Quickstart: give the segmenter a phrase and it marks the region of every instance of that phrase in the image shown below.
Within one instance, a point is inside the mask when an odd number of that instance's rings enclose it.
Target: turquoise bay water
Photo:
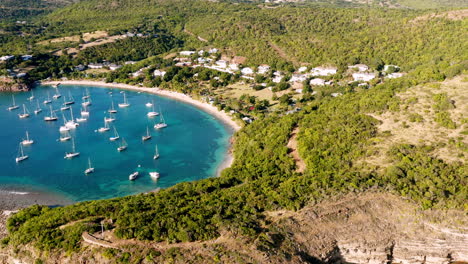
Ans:
[[[49,86],[40,86],[33,90],[35,98],[32,103],[27,100],[31,93],[15,93],[16,102],[21,108],[11,111],[6,110],[12,103],[11,93],[0,93],[0,188],[31,188],[62,195],[73,201],[80,201],[116,197],[145,192],[159,188],[165,188],[180,182],[197,180],[214,176],[226,155],[232,130],[209,114],[191,105],[174,100],[149,94],[125,91],[130,107],[120,109],[117,104],[123,102],[122,90],[87,86],[62,85],[59,90],[62,96],[51,104],[60,120],[53,122],[46,122],[42,119],[49,114],[49,107],[43,103],[49,91],[51,97],[56,90]],[[61,107],[65,95],[68,99],[69,92],[74,97],[73,112],[75,118],[80,116],[82,97],[86,87],[90,92],[92,103],[88,120],[69,133],[75,138],[76,151],[81,155],[71,160],[64,159],[65,152],[72,150],[72,141],[59,142],[59,128],[63,123]],[[157,112],[162,111],[168,127],[161,130],[153,129],[154,123],[159,121],[159,117],[148,118],[146,114],[152,110],[144,105],[153,100]],[[111,131],[100,133],[95,131],[104,125],[104,119],[113,99],[117,112],[116,121],[110,123]],[[20,142],[24,137],[27,130],[35,143],[24,147],[25,154],[30,158],[20,163],[15,162]],[[121,152],[116,151],[119,143],[110,141],[109,137],[113,136],[113,125],[128,144],[128,150]],[[23,102],[29,110],[30,118],[19,119],[18,114],[22,112]],[[86,176],[83,171],[87,168],[88,156],[96,171]],[[143,142],[141,138],[145,133],[148,125],[153,139]],[[128,175],[135,171],[139,171],[141,175],[134,181],[128,181]],[[161,177],[154,182],[149,175],[149,171],[158,171]],[[35,116],[36,99],[39,100],[42,112]],[[160,158],[154,161],[155,143],[159,148]],[[63,111],[66,118],[70,119],[71,111]]]

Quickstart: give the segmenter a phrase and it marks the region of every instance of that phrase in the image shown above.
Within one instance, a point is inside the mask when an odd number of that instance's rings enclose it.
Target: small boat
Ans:
[[[34,143],[34,141],[29,138],[29,134],[27,130],[26,133],[26,139],[22,140],[21,143],[23,146],[30,145]]]
[[[94,172],[95,168],[94,170],[94,167],[92,167],[90,158],[88,158],[88,167],[84,172],[85,174],[89,174]]]
[[[149,132],[149,127],[147,127],[147,134],[143,136],[142,137],[142,141],[144,141],[148,140],[152,138],[151,134]]]
[[[123,93],[124,98],[124,102],[117,105],[122,108],[127,107],[131,106],[130,105],[127,100],[126,97],[126,93]],[[123,92],[122,90],[121,94]]]
[[[148,107],[152,107],[153,105],[153,103],[149,102],[145,104],[147,108]]]
[[[109,117],[105,117],[104,120],[106,122],[112,122],[116,120],[111,113],[110,115],[109,113]]]
[[[91,98],[90,97],[89,91],[87,87],[86,90],[85,95],[81,98],[84,100]]]
[[[135,172],[129,175],[129,180],[133,181],[134,180],[138,177],[139,173],[140,172]]]
[[[149,172],[150,176],[153,180],[157,180],[160,176],[161,175],[157,172]]]
[[[98,131],[99,132],[105,132],[110,130],[110,129],[107,122],[104,121],[104,127],[99,128]]]
[[[88,107],[85,107],[81,109],[81,116],[89,116],[89,112],[87,108]]]
[[[19,146],[20,150],[18,154],[18,155],[15,160],[17,163],[22,161],[28,159],[28,157],[29,156],[25,155],[24,154],[23,148],[21,143]]]
[[[147,115],[148,117],[152,117],[160,115],[159,114],[159,113],[154,111],[154,106],[155,105],[151,104],[152,108],[152,111],[148,112]]]
[[[153,157],[154,160],[158,159],[160,156],[157,146],[156,144],[155,146],[155,153]]]
[[[64,97],[64,105],[70,105],[75,103],[73,96],[72,97],[70,90],[69,93],[69,98],[67,102]]]
[[[67,131],[66,130],[64,134],[60,136],[59,141],[63,142],[66,141],[67,141],[71,139],[71,136],[69,132]]]
[[[117,109],[116,111],[114,107],[114,103],[112,100],[111,107],[108,111],[110,113],[117,113]]]
[[[47,91],[48,97],[47,95],[47,99],[43,101],[43,104],[48,104],[52,103],[51,98],[50,100],[50,95],[49,91]]]
[[[55,114],[55,112],[53,111],[51,106],[49,106],[50,110],[50,116],[43,117],[45,118],[43,119],[46,121],[57,121],[58,118],[57,117]]]
[[[37,107],[34,111],[34,112],[36,115],[40,113],[41,111],[42,113],[42,110],[39,105],[39,101],[37,99],[36,103],[37,101]]]
[[[86,122],[87,120],[87,118],[85,118],[82,116],[78,118],[76,118],[77,123],[78,122]]]
[[[7,110],[11,111],[19,108],[19,107],[17,104],[16,106],[15,99],[14,95],[12,95],[12,105],[7,108]]]
[[[26,107],[24,103],[23,106],[23,113],[18,115],[20,119],[21,117],[21,119],[28,118],[30,116],[29,112]]]
[[[82,103],[82,106],[87,106],[91,105],[91,101],[86,101]]]
[[[78,153],[77,151],[76,153],[74,140],[72,137],[72,152],[66,152],[65,156],[63,157],[66,159],[70,159],[80,155],[79,151]]]
[[[110,141],[115,141],[119,139],[120,137],[114,125],[114,136],[109,138]]]
[[[70,108],[70,106],[67,106],[66,103],[65,96],[63,99],[64,102],[62,107],[61,108],[62,111],[69,110]]]
[[[32,90],[31,91],[31,96],[27,99],[30,101],[34,100],[35,96],[34,98],[34,94]]]
[[[63,113],[62,112],[62,116],[64,123],[63,127],[62,125],[61,127],[60,125],[59,132],[66,132],[70,130],[70,127],[67,126],[67,122],[68,122],[65,117]]]
[[[120,152],[126,150],[128,145],[127,144],[124,138],[123,137],[120,143],[118,148],[116,149]]]
[[[61,97],[61,94],[59,93],[58,86],[61,84],[58,84],[53,87],[56,89],[56,94],[53,95],[53,99],[57,99]]]
[[[75,129],[78,125],[79,127],[79,123],[75,122],[73,114],[73,110],[71,109],[70,108],[71,119],[65,123],[65,126],[71,129]]]
[[[162,113],[161,111],[160,118],[160,122],[154,125],[154,128],[159,129],[161,129],[167,127],[167,124],[166,124]]]

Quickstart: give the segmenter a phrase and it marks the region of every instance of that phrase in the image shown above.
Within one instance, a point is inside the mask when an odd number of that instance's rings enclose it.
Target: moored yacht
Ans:
[[[57,121],[58,118],[57,117],[55,113],[52,109],[52,106],[49,106],[50,110],[50,115],[45,117],[44,118],[45,121]]]
[[[167,127],[167,124],[166,124],[162,113],[161,111],[160,118],[160,122],[154,125],[154,128],[159,129],[161,129]]]
[[[134,180],[138,177],[139,173],[140,172],[135,172],[129,175],[129,180],[133,181]]]
[[[30,116],[29,112],[26,107],[24,103],[23,105],[23,113],[18,115],[19,117],[19,118],[23,119],[24,118],[28,118]]]
[[[114,106],[114,101],[112,100],[111,104],[111,108],[107,111],[110,113],[117,113],[117,111]]]
[[[126,98],[126,94],[124,91],[123,95],[124,97],[124,101],[123,103],[119,103],[118,106],[122,108],[127,107],[131,106],[130,105],[127,100]]]
[[[80,155],[79,151],[78,153],[77,151],[76,153],[74,140],[72,137],[72,151],[70,152],[66,152],[65,156],[63,157],[66,159],[70,159]]]
[[[66,132],[62,134],[61,135],[59,139],[59,141],[63,142],[66,141],[70,140],[71,138],[71,136],[69,132],[68,131],[64,131]]]
[[[113,129],[114,127],[114,136],[109,138],[110,141],[115,141],[119,139],[120,137],[114,125]]]
[[[88,158],[88,166],[86,170],[84,172],[85,174],[89,174],[94,172],[95,168],[94,170],[94,167],[92,167],[90,158]]]
[[[142,141],[145,141],[151,139],[152,137],[149,131],[149,127],[147,127],[147,134],[143,136],[142,137]]]
[[[126,150],[128,145],[127,144],[124,138],[123,137],[120,143],[119,142],[119,147],[116,149],[120,152]]]
[[[25,155],[23,149],[22,144],[20,144],[19,147],[20,149],[18,154],[15,160],[17,163],[22,161],[28,159],[28,155]]]
[[[12,105],[7,108],[7,110],[11,111],[19,108],[19,107],[17,104],[16,106],[15,99],[14,95],[12,95]]]
[[[102,133],[103,132],[109,131],[110,129],[108,123],[104,121],[104,127],[100,127],[97,131]]]
[[[50,100],[50,95],[49,91],[47,91],[47,95],[48,95],[46,100],[43,101],[44,104],[48,104],[52,103],[51,98]]]
[[[30,145],[34,143],[34,140],[33,140],[29,138],[29,134],[27,130],[26,132],[26,139],[23,139],[21,142],[22,145],[27,146],[25,145]]]
[[[153,157],[154,160],[158,159],[160,156],[157,145],[155,145],[155,153]]]
[[[160,176],[159,172],[149,172],[150,176],[153,180],[157,180]]]
[[[147,115],[148,117],[152,117],[160,115],[158,114],[160,113],[156,112],[155,113],[154,106],[155,105],[151,104],[152,108],[152,111],[148,112]]]
[[[40,113],[41,111],[42,113],[42,110],[39,105],[39,101],[37,99],[36,103],[37,101],[37,107],[34,111],[34,112],[36,115]]]

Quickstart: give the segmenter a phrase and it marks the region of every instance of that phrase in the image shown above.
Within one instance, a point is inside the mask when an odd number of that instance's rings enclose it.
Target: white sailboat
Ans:
[[[117,105],[122,108],[127,107],[131,106],[130,105],[127,100],[126,97],[126,93],[123,93],[124,98],[124,102]]]
[[[78,122],[86,122],[87,120],[88,119],[82,116],[78,118],[76,118],[77,123]]]
[[[89,174],[94,172],[95,168],[94,170],[94,167],[92,167],[90,158],[88,158],[88,167],[84,172],[85,174]]]
[[[81,109],[81,116],[89,116],[89,109],[88,111],[87,107],[85,107]]]
[[[109,138],[110,141],[115,141],[119,139],[120,137],[114,125],[113,129],[114,127],[114,136]]]
[[[21,143],[19,146],[20,150],[18,154],[18,155],[15,160],[17,163],[22,161],[28,159],[28,155],[24,155],[24,153],[23,148]]]
[[[152,107],[153,105],[153,103],[151,102],[149,102],[144,105],[147,107]]]
[[[147,127],[147,131],[146,135],[142,136],[142,141],[144,141],[148,140],[152,138],[151,134],[149,132],[149,127]]]
[[[61,135],[59,139],[59,141],[63,142],[66,141],[70,140],[71,138],[71,136],[69,132],[68,131],[64,131],[66,132],[62,134]]]
[[[72,96],[70,91],[68,91],[69,97],[68,101],[64,99],[65,100],[64,105],[70,105],[75,103],[73,96]]]
[[[157,112],[155,112],[154,107],[153,103],[152,105],[151,103],[152,107],[152,111],[148,112],[147,115],[148,117],[152,117],[157,116],[160,114]]]
[[[12,95],[12,105],[10,107],[6,108],[10,111],[14,110],[19,108],[19,107],[17,104],[16,106],[15,99],[14,95]]]
[[[43,103],[45,104],[49,104],[52,103],[52,102],[50,98],[50,93],[51,92],[47,91],[47,96],[48,94],[46,101],[45,99]]]
[[[52,110],[52,106],[49,106],[50,110],[50,116],[48,116],[44,117],[44,120],[47,121],[57,121],[58,118],[57,117],[55,114],[56,113]]]
[[[117,111],[114,106],[114,102],[112,99],[111,108],[107,111],[110,113],[117,113]]]
[[[159,172],[149,172],[150,176],[153,180],[157,180],[160,176]]]
[[[123,137],[120,143],[119,142],[119,147],[116,149],[120,152],[126,150],[128,145],[127,144],[124,138]]]
[[[61,108],[62,111],[67,110],[71,109],[69,108],[71,107],[66,105],[66,100],[64,96],[63,98],[63,102],[64,100],[63,106]]]
[[[87,87],[86,90],[85,95],[81,98],[84,100],[91,98],[90,97],[89,90]]]
[[[71,129],[75,129],[78,125],[79,127],[79,123],[75,122],[73,114],[73,110],[70,108],[71,119],[65,123],[65,126]]]
[[[37,105],[37,107],[34,111],[34,112],[36,115],[40,113],[41,111],[42,113],[42,110],[39,105],[39,101],[37,100],[36,99]]]
[[[80,155],[80,153],[78,152],[76,152],[74,140],[72,137],[72,151],[70,152],[66,152],[65,156],[63,157],[66,159],[70,159]]]
[[[87,100],[86,98],[85,100],[82,104],[82,106],[86,106],[84,107],[91,105],[91,99],[90,101],[89,96]]]
[[[140,172],[135,172],[129,175],[129,180],[132,181],[136,179],[138,177],[139,173]]]
[[[34,142],[34,140],[32,140],[29,138],[29,134],[27,130],[26,132],[26,139],[24,139],[21,141],[21,145],[25,145],[24,146],[33,144]]]
[[[31,101],[35,98],[34,95],[33,90],[31,90],[31,96],[27,99],[30,101]]]
[[[62,116],[64,123],[64,124],[65,125],[61,126],[60,125],[59,132],[65,132],[70,130],[70,128],[66,126],[67,121],[63,113],[62,112]]]
[[[24,103],[23,105],[23,113],[18,115],[19,117],[19,118],[23,119],[24,118],[28,118],[30,116],[29,112],[26,107]]]
[[[104,121],[104,127],[99,128],[98,131],[99,132],[105,132],[110,130],[108,123]]]
[[[161,111],[160,118],[160,122],[154,125],[154,128],[159,129],[161,129],[167,127],[167,124],[166,124],[162,113]]]
[[[106,117],[104,118],[105,122],[112,122],[116,120],[112,114],[110,113],[109,112],[109,117]]]
[[[155,153],[153,157],[154,160],[158,159],[160,156],[157,146],[156,144],[155,146]]]
[[[61,94],[59,93],[58,86],[61,84],[58,84],[53,87],[56,89],[56,92],[53,96],[54,99],[57,99],[61,97]]]

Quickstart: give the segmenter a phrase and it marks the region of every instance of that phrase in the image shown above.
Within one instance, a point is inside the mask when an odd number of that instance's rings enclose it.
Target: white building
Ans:
[[[299,74],[300,73],[305,72],[307,69],[307,67],[305,66],[301,67],[298,69]]]
[[[34,57],[31,55],[24,55],[20,57],[23,59],[21,60],[26,61],[30,60]]]
[[[306,80],[307,78],[307,76],[302,74],[293,74],[290,79],[289,82],[302,82]]]
[[[156,69],[153,74],[155,77],[163,77],[166,73],[167,72],[163,71]]]
[[[316,68],[312,68],[311,72],[312,76],[326,76],[333,75],[337,73],[337,68],[331,67],[314,67]]]
[[[324,86],[325,84],[325,80],[319,78],[315,78],[315,79],[310,80],[309,84],[313,86]]]
[[[220,60],[216,61],[216,66],[220,68],[226,68],[228,64],[227,61],[223,60]]]
[[[265,74],[270,70],[270,66],[268,65],[262,64],[264,65],[260,65],[258,68],[258,69],[257,73],[260,74]]]
[[[88,68],[93,69],[101,69],[103,68],[103,64],[99,63],[90,63],[92,64],[88,64]]]
[[[332,93],[331,96],[334,97],[340,96],[343,94],[341,93]]]
[[[241,73],[244,75],[250,75],[254,74],[254,72],[251,68],[247,67],[243,68],[242,67]]]
[[[183,56],[190,56],[196,53],[195,51],[181,51],[179,54]]]
[[[12,55],[8,55],[0,57],[0,61],[7,61],[12,59],[15,57]]]
[[[399,78],[404,76],[404,74],[399,72],[395,72],[395,73],[388,74],[386,77],[390,79]]]
[[[400,66],[394,65],[384,65],[383,71],[385,72],[389,70],[391,66],[392,67],[395,68],[397,70],[401,69],[398,67]]]
[[[217,53],[219,50],[215,48],[213,48],[209,50],[208,53],[213,54],[213,53]]]
[[[353,73],[352,76],[355,82],[356,81],[366,81],[366,82],[371,80],[375,78],[376,76],[376,74],[374,73]]]
[[[111,64],[109,65],[109,69],[113,71],[118,69],[122,67],[121,65]]]
[[[275,83],[280,83],[282,81],[283,77],[284,76],[276,76],[271,80]]]
[[[361,72],[364,72],[370,69],[369,68],[367,65],[363,64],[355,64],[357,65],[348,66],[348,68],[352,69],[356,69]]]
[[[238,71],[239,69],[239,65],[235,63],[231,63],[230,65],[229,63],[229,69],[233,70],[234,71]]]

